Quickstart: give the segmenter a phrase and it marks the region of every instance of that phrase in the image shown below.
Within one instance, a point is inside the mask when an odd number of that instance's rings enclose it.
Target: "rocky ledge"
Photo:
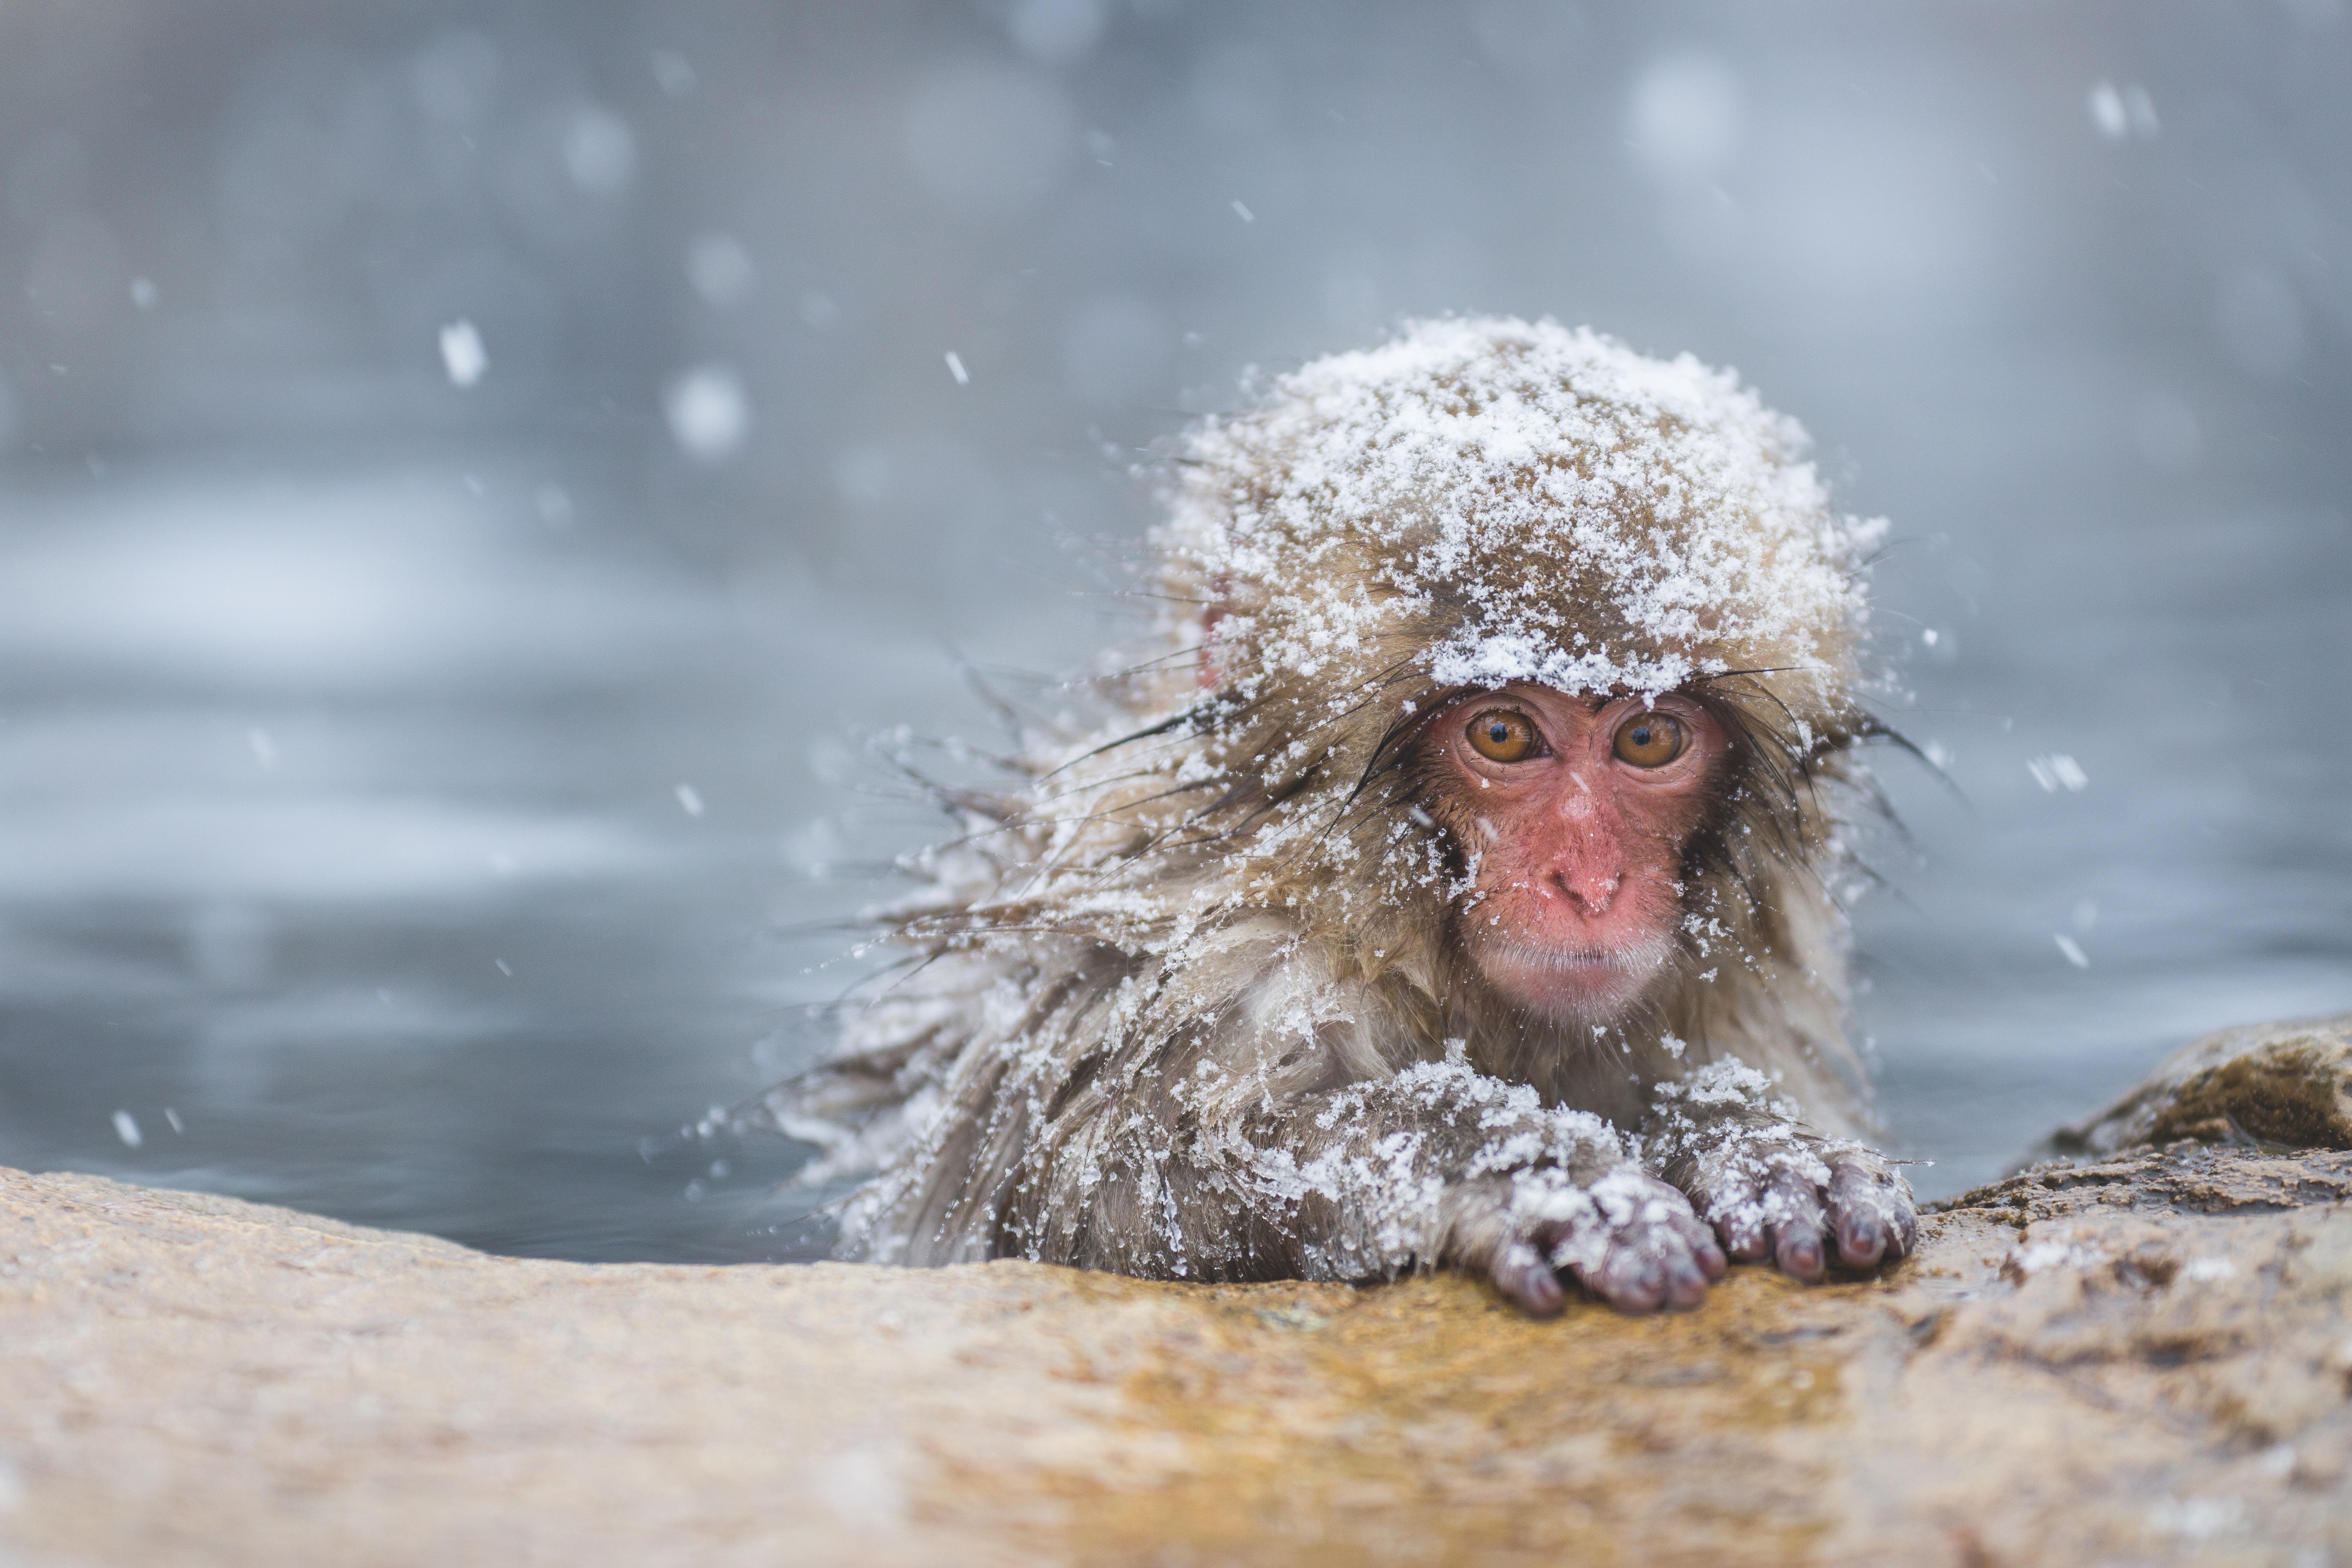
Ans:
[[[1165,1286],[1013,1263],[922,1272],[859,1268],[589,1266],[512,1259],[217,1198],[0,1170],[0,1564],[1320,1563],[2321,1563],[2352,1562],[2352,1035],[2346,1018],[2201,1041],[2112,1111],[2070,1134],[2088,1163],[2040,1165],[1927,1216],[1919,1254],[1885,1278],[1809,1289],[1740,1268],[1694,1314],[1634,1321],[1580,1305],[1555,1322],[1528,1322],[1469,1281],[1434,1277],[1382,1288]]]

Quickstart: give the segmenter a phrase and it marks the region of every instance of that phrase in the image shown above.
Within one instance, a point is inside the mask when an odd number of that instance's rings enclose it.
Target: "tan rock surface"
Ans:
[[[853,1267],[621,1268],[510,1259],[211,1197],[0,1171],[0,1564],[1245,1563],[2352,1563],[2352,1154],[2178,1145],[2026,1173],[1927,1218],[1921,1254],[1885,1279],[1807,1289],[1743,1268],[1692,1315],[1632,1321],[1581,1304],[1555,1323],[1527,1322],[1471,1282],[1438,1277],[1378,1289],[1159,1285],[1017,1264],[914,1272]]]
[[[2097,1153],[2186,1138],[2274,1149],[2352,1149],[2352,1016],[2257,1025],[2218,1032],[2183,1047],[2117,1102],[2084,1122],[2059,1130],[2050,1141],[2050,1152],[2063,1155]]]

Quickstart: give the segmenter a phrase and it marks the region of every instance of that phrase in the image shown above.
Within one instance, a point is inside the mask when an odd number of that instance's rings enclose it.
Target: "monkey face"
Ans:
[[[1685,847],[1714,806],[1730,741],[1705,707],[1678,694],[1600,700],[1522,683],[1464,700],[1435,717],[1427,734],[1438,752],[1428,806],[1465,851],[1474,891],[1458,916],[1465,948],[1488,983],[1522,1006],[1564,1021],[1606,1024],[1637,1003],[1671,962],[1681,910],[1679,875]]]

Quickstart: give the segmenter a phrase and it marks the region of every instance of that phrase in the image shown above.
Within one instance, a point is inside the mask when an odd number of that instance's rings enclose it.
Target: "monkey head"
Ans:
[[[1477,317],[1414,323],[1383,347],[1321,359],[1276,381],[1260,407],[1192,433],[1157,542],[1172,648],[1138,709],[1178,715],[1145,732],[1172,737],[1149,769],[1124,744],[1104,755],[1110,793],[1087,797],[1091,821],[1181,825],[1132,835],[1165,888],[1169,857],[1192,855],[1242,902],[1296,909],[1368,969],[1404,965],[1423,990],[1450,992],[1466,973],[1518,1010],[1566,1023],[1611,1024],[1657,997],[1670,969],[1702,975],[1719,951],[1773,947],[1772,909],[1811,900],[1835,832],[1815,788],[1869,723],[1855,696],[1866,607],[1860,566],[1885,525],[1832,512],[1797,426],[1737,381],[1688,357],[1661,363],[1584,330]]]

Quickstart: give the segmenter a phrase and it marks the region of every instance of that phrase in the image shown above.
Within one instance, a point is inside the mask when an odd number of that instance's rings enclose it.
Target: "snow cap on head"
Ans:
[[[1193,433],[1172,519],[1160,536],[1171,579],[1223,612],[1213,636],[1236,689],[1296,676],[1335,689],[1374,678],[1404,653],[1438,686],[1535,681],[1570,692],[1656,694],[1703,676],[1757,670],[1785,672],[1770,683],[1805,709],[1833,701],[1853,681],[1853,644],[1866,607],[1856,569],[1886,524],[1833,514],[1797,422],[1769,410],[1734,376],[1685,355],[1666,363],[1588,331],[1502,317],[1414,321],[1383,347],[1325,357],[1274,382],[1271,399],[1255,414],[1206,423]]]

